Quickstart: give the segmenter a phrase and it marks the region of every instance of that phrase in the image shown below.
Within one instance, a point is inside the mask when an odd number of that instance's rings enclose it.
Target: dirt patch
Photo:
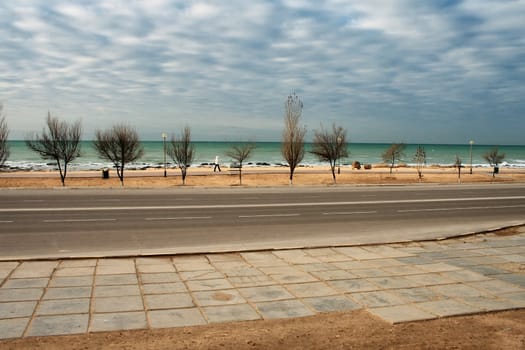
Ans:
[[[218,293],[213,294],[213,299],[220,301],[228,301],[232,299],[234,297],[231,295],[226,293],[220,292],[216,292]]]
[[[511,262],[507,263],[500,264],[494,265],[498,268],[512,272],[518,273],[525,274],[525,263],[522,263]]]
[[[213,324],[205,326],[166,329],[95,333],[83,335],[27,338],[0,342],[0,349],[95,349],[271,349],[349,349],[353,348],[384,349],[525,349],[525,310],[521,310],[463,317],[454,317],[428,321],[391,325],[362,310],[356,312],[323,314],[310,317],[280,320]]]
[[[509,228],[508,228],[496,231],[493,233],[497,236],[511,236],[521,234],[520,227],[511,227]]]

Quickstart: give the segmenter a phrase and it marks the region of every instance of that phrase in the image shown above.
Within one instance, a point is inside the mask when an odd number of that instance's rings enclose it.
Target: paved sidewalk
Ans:
[[[519,235],[501,237],[493,234],[434,242],[347,247],[165,257],[68,260],[24,262],[0,262],[0,339],[134,329],[191,326],[217,322],[298,317],[324,312],[351,310],[366,308],[370,312],[392,323],[432,319],[440,317],[521,308],[525,308],[525,227],[521,227]]]

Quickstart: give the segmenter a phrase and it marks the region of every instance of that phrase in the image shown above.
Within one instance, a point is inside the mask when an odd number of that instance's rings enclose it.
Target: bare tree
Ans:
[[[383,153],[382,157],[385,162],[390,164],[390,174],[392,174],[392,170],[395,165],[396,161],[401,161],[403,156],[405,156],[404,151],[404,150],[406,146],[404,143],[394,143]]]
[[[65,186],[65,181],[67,174],[67,168],[70,163],[80,155],[80,141],[82,130],[80,120],[70,124],[66,121],[62,121],[54,117],[53,118],[49,112],[46,121],[47,131],[45,127],[40,135],[35,133],[32,137],[27,138],[25,142],[29,149],[37,153],[44,159],[55,160],[60,174],[62,185]]]
[[[239,184],[242,185],[242,170],[243,162],[250,157],[251,153],[256,147],[255,143],[245,143],[240,145],[234,145],[230,150],[226,152],[226,155],[236,161],[236,165],[239,170]]]
[[[9,131],[7,123],[3,114],[3,106],[0,102],[0,168],[4,167],[5,162],[9,156],[10,155],[10,151],[9,147],[8,140]]]
[[[422,173],[422,169],[426,164],[426,152],[423,146],[418,146],[417,148],[413,159],[416,163],[416,167],[418,174],[419,182],[423,177]]]
[[[493,166],[493,176],[494,178],[496,173],[499,169],[498,166],[505,158],[505,153],[499,153],[499,149],[498,147],[494,147],[491,151],[488,152],[483,155],[484,159],[492,166]]]
[[[183,185],[185,185],[185,181],[187,173],[187,168],[190,167],[195,153],[194,146],[191,142],[191,130],[187,125],[183,130],[183,131],[180,137],[172,136],[171,142],[168,148],[167,152],[170,157],[176,162],[181,171]]]
[[[348,157],[346,137],[346,130],[339,126],[334,125],[333,123],[331,131],[324,129],[322,125],[320,130],[315,130],[311,153],[317,156],[320,161],[325,161],[329,162],[333,178],[334,185],[336,182],[335,170],[336,164],[340,159]]]
[[[140,142],[138,134],[135,129],[124,124],[116,124],[111,129],[103,131],[98,129],[95,134],[96,138],[94,142],[94,146],[100,157],[112,162],[117,170],[117,174],[121,182],[122,187],[124,184],[124,173],[125,165],[134,161],[142,157],[144,150]]]
[[[290,184],[293,184],[293,177],[295,169],[303,159],[304,155],[304,140],[306,133],[306,128],[299,125],[302,113],[303,104],[299,97],[294,92],[293,95],[289,95],[287,100],[285,103],[284,128],[281,149],[282,156],[288,163],[290,170]]]

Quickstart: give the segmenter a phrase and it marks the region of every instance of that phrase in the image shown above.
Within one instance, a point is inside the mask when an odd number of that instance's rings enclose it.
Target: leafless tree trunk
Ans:
[[[67,175],[67,165],[80,155],[80,139],[82,131],[80,120],[70,124],[65,121],[61,121],[57,118],[52,117],[48,111],[47,121],[46,119],[47,131],[45,127],[40,135],[36,134],[26,140],[26,145],[32,150],[40,155],[44,159],[50,159],[56,162],[60,174],[62,185],[65,186],[65,179]]]
[[[0,168],[4,167],[5,162],[9,156],[10,152],[9,148],[8,139],[9,131],[7,123],[3,114],[3,106],[4,105],[0,104]]]
[[[299,125],[302,113],[303,103],[295,93],[289,96],[285,104],[285,113],[284,120],[285,124],[283,134],[281,149],[282,156],[288,163],[290,170],[290,184],[293,184],[293,177],[295,169],[303,159],[304,155],[304,140],[306,132],[306,128]]]
[[[426,154],[425,150],[423,146],[418,146],[415,153],[414,158],[413,158],[416,163],[417,173],[418,171],[418,178],[420,182],[423,177],[422,170],[422,169],[425,164],[426,164]]]
[[[335,169],[337,161],[348,156],[346,137],[346,130],[340,126],[332,125],[332,131],[328,131],[321,126],[321,131],[315,130],[312,149],[311,153],[317,156],[320,161],[328,161],[331,169],[334,185],[336,181]]]
[[[496,169],[501,162],[505,159],[505,153],[499,153],[499,151],[498,147],[494,147],[491,151],[488,152],[483,155],[484,159],[492,166],[493,166],[493,177],[494,179],[496,173]]]
[[[251,153],[256,147],[254,143],[247,143],[240,145],[234,145],[231,150],[227,151],[226,155],[232,158],[238,164],[239,174],[239,184],[242,185],[242,170],[243,162],[250,157]]]
[[[392,170],[396,162],[401,160],[401,158],[405,156],[404,151],[404,150],[406,146],[404,143],[394,143],[383,153],[382,157],[383,159],[386,163],[390,163],[390,174],[392,174]]]
[[[167,152],[170,157],[176,162],[181,171],[183,185],[185,185],[185,181],[187,173],[187,168],[190,167],[195,153],[194,146],[191,142],[191,130],[187,125],[183,130],[183,131],[179,139],[178,137],[172,136],[171,144]]]
[[[458,183],[461,183],[461,168],[463,167],[462,162],[462,161],[457,154],[456,157],[456,159],[454,165],[455,168],[456,166],[458,173]]]
[[[142,157],[144,151],[139,139],[138,134],[134,128],[123,124],[117,124],[107,131],[97,130],[95,134],[96,138],[94,142],[94,146],[100,157],[112,162],[117,170],[117,174],[121,182],[122,187],[124,184],[124,173],[125,165],[134,161]]]

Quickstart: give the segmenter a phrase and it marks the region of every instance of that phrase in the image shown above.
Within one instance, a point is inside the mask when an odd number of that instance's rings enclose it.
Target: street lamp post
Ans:
[[[470,173],[472,176],[472,170],[473,172],[472,167],[473,167],[472,160],[472,149],[474,142],[475,141],[471,140],[469,141],[470,149]]]
[[[166,141],[167,135],[164,131],[161,135],[163,139],[163,148],[164,166],[164,177],[167,177],[167,170],[166,151]]]

